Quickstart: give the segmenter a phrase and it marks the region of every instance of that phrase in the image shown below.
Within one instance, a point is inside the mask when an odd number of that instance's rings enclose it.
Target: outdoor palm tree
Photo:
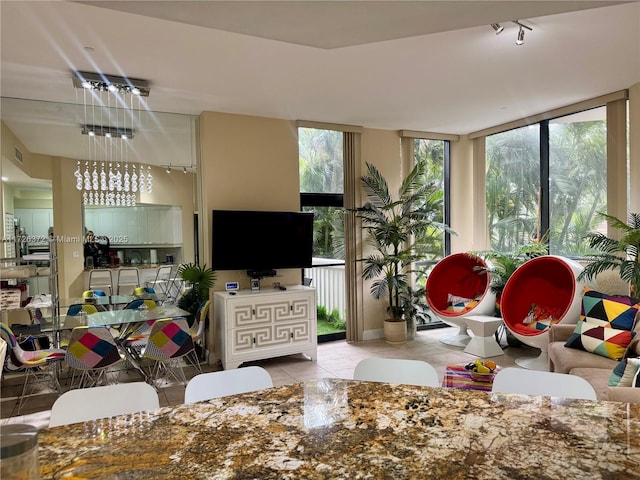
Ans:
[[[598,213],[608,221],[610,226],[620,231],[621,235],[619,239],[609,237],[599,232],[592,233],[587,236],[590,247],[599,250],[599,253],[589,254],[588,257],[592,260],[579,275],[578,280],[583,278],[590,280],[602,272],[609,270],[618,270],[621,279],[630,283],[633,295],[640,295],[640,260],[639,256],[640,246],[640,213],[630,213],[627,223],[613,216],[602,213]]]
[[[419,161],[403,180],[395,198],[391,194],[386,180],[374,165],[367,163],[367,174],[360,179],[367,201],[363,206],[355,210],[357,217],[361,219],[363,228],[368,234],[368,241],[373,251],[365,258],[359,259],[363,264],[363,278],[372,281],[370,292],[374,299],[387,298],[387,311],[391,320],[402,321],[403,307],[403,294],[408,291],[408,276],[411,272],[412,263],[422,258],[429,253],[429,235],[436,231],[452,231],[447,225],[436,221],[442,210],[442,197],[437,194],[437,188],[433,182],[424,182],[425,161]]]

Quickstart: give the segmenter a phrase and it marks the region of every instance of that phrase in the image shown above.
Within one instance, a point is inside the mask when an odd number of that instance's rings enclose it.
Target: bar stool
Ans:
[[[112,277],[111,270],[107,269],[94,269],[90,271],[89,278],[89,283],[88,287],[90,290],[94,290],[97,288],[104,290],[108,289],[108,294],[111,295],[113,294],[113,282]]]
[[[120,295],[122,294],[121,289],[123,287],[127,288],[132,291],[130,292],[132,295],[133,290],[140,285],[140,277],[138,268],[134,267],[126,267],[118,270],[117,283],[117,294]]]

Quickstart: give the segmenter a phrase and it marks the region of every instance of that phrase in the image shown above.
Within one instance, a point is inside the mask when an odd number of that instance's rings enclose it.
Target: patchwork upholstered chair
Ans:
[[[8,350],[6,362],[11,364],[13,370],[25,372],[24,381],[18,404],[17,413],[19,415],[29,383],[38,382],[48,382],[57,393],[61,391],[56,369],[60,362],[64,360],[65,354],[65,350],[56,348],[40,349],[33,351],[23,350],[13,332],[7,325],[0,323],[0,336],[6,341]]]
[[[194,342],[186,319],[182,318],[164,319],[156,320],[152,326],[145,346],[142,352],[142,358],[151,361],[151,367],[148,376],[155,385],[171,376],[177,381],[183,384],[187,383],[183,367],[183,358],[190,354],[194,349]]]
[[[105,383],[111,383],[108,374],[109,369],[124,360],[124,356],[120,351],[113,336],[107,327],[101,326],[95,327],[81,326],[73,329],[66,352],[65,361],[72,371],[70,388],[74,388],[75,375],[80,371],[80,377],[76,387],[80,388],[96,386]]]

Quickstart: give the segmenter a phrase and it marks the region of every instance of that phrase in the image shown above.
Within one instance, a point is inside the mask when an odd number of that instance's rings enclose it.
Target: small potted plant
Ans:
[[[598,250],[599,252],[586,255],[592,261],[587,264],[577,279],[591,280],[599,274],[607,270],[618,271],[620,278],[630,285],[630,295],[635,296],[640,295],[640,213],[630,213],[627,222],[613,216],[598,212],[599,214],[608,221],[609,225],[620,232],[620,236],[615,238],[609,237],[599,232],[590,233],[587,237],[590,247]]]
[[[434,182],[424,182],[425,162],[419,161],[403,180],[395,198],[390,194],[387,181],[374,165],[367,163],[367,174],[361,177],[361,184],[366,196],[366,202],[362,207],[355,209],[356,217],[362,220],[362,228],[366,231],[371,251],[367,257],[358,260],[364,265],[362,275],[365,280],[372,280],[370,292],[374,299],[387,299],[387,317],[384,322],[385,338],[390,343],[406,343],[406,320],[404,315],[407,310],[406,298],[409,286],[408,276],[412,271],[412,263],[423,258],[428,252],[428,234],[438,230],[451,231],[448,226],[435,220],[442,211],[442,197],[436,194],[437,188]]]
[[[210,289],[214,286],[215,278],[215,271],[205,265],[201,266],[193,263],[181,264],[178,270],[178,274],[188,287],[178,300],[178,307],[189,312],[192,316],[196,314],[200,305],[209,298]]]

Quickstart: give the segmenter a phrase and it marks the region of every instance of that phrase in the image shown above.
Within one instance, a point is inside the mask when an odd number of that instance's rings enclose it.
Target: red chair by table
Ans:
[[[579,319],[584,284],[576,279],[584,268],[575,261],[560,256],[546,255],[529,260],[518,268],[506,283],[501,299],[501,310],[505,327],[522,343],[542,350],[537,357],[521,357],[515,360],[519,366],[530,369],[549,370],[547,349],[550,325],[558,323],[576,324]]]
[[[495,311],[495,295],[490,288],[490,275],[487,270],[490,266],[488,262],[477,256],[465,253],[459,253],[445,257],[435,265],[427,278],[426,287],[426,298],[430,308],[444,323],[460,328],[456,335],[441,338],[442,343],[457,346],[466,346],[472,338],[468,335],[465,317],[473,315],[493,315]]]

